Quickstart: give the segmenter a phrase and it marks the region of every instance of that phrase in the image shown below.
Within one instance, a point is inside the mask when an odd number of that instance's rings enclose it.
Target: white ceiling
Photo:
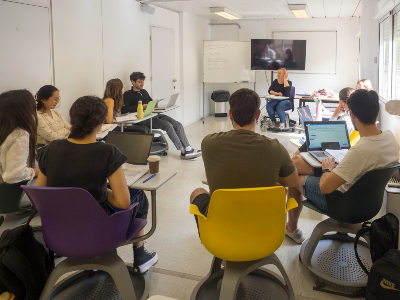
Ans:
[[[361,15],[361,0],[145,0],[141,3],[147,3],[178,12],[185,12],[202,17],[210,19],[214,21],[221,21],[226,19],[209,12],[209,7],[225,7],[241,15],[245,19],[272,18],[296,18],[289,9],[289,4],[307,4],[310,17],[317,18],[346,18],[354,16],[357,17]]]

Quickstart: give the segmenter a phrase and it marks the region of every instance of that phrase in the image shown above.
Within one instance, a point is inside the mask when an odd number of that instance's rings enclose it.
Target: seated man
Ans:
[[[201,151],[193,149],[188,142],[184,129],[181,123],[166,115],[162,114],[152,118],[152,128],[159,129],[166,131],[168,135],[178,150],[181,150],[181,159],[195,160],[201,155]],[[121,111],[124,115],[126,113],[137,112],[138,101],[142,101],[143,109],[145,109],[148,103],[153,100],[145,89],[143,89],[145,76],[142,72],[134,72],[129,76],[133,86],[131,90],[127,90],[123,95],[124,105]],[[150,127],[150,118],[140,123],[142,125]]]
[[[229,113],[234,129],[230,131],[211,134],[205,137],[202,142],[203,159],[210,190],[210,194],[203,188],[195,189],[190,198],[190,202],[198,206],[200,212],[206,216],[212,193],[218,189],[225,189],[248,188],[277,186],[277,183],[287,187],[295,187],[297,180],[297,171],[286,149],[277,139],[272,139],[255,132],[256,123],[260,116],[260,99],[257,93],[249,89],[240,89],[232,94],[229,99],[230,109]]]
[[[333,159],[328,158],[323,160],[322,165],[322,174],[311,176],[312,169],[311,166],[299,168],[299,175],[297,187],[293,188],[289,188],[289,192],[288,196],[295,198],[299,205],[298,207],[289,211],[289,219],[286,230],[286,234],[296,242],[300,244],[305,240],[301,231],[298,227],[298,221],[302,208],[303,195],[309,200],[313,202],[322,210],[327,211],[328,209],[325,195],[337,190],[345,192],[367,172],[374,169],[391,166],[397,163],[399,159],[399,146],[392,132],[379,130],[376,125],[376,121],[379,113],[379,98],[377,93],[373,91],[361,90],[357,90],[351,95],[347,101],[350,116],[353,124],[360,134],[360,141],[350,149],[339,165],[335,166]]]

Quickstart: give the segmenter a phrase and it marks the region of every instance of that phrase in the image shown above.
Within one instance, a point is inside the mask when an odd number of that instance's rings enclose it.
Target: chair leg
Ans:
[[[133,287],[129,273],[126,266],[121,258],[114,252],[112,252],[98,258],[89,260],[77,259],[72,259],[68,258],[60,263],[52,272],[41,294],[40,300],[47,300],[51,293],[53,288],[57,281],[63,274],[80,270],[93,270],[95,269],[104,271],[110,274],[114,281],[117,287],[122,300],[136,300],[136,296]]]
[[[277,266],[283,277],[287,286],[289,294],[289,299],[294,300],[294,292],[291,284],[286,272],[283,267],[278,257],[273,253],[267,257],[259,260],[246,262],[236,262],[226,261],[226,268],[222,282],[220,296],[219,300],[232,300],[236,299],[237,291],[240,283],[246,275],[257,269],[262,266],[270,264]]]
[[[216,274],[221,271],[221,269],[222,259],[216,258],[218,257],[213,257],[213,259],[209,273],[197,284],[193,291],[191,295],[190,300],[196,300],[197,295],[200,289],[208,280],[212,280],[215,274]]]

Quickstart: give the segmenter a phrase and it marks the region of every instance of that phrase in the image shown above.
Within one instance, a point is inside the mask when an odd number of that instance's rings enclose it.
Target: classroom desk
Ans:
[[[123,132],[123,124],[137,124],[144,121],[148,119],[150,119],[150,132],[152,132],[152,118],[158,115],[159,114],[153,113],[148,116],[142,119],[125,121],[119,122],[115,121],[113,122],[120,125],[121,132]]]
[[[323,103],[334,103],[338,104],[339,102],[338,94],[335,94],[335,96],[331,98],[325,97],[320,97],[320,99],[322,102]],[[308,102],[315,102],[313,97],[310,97],[304,98],[300,96],[296,95],[294,99],[298,99],[299,101],[299,106],[305,106],[305,103]]]
[[[133,240],[128,241],[125,245],[134,243],[145,240],[151,236],[155,231],[157,223],[156,212],[156,194],[157,190],[165,184],[178,173],[175,171],[161,170],[159,171],[161,172],[156,174],[156,176],[145,183],[142,182],[154,174],[149,173],[144,176],[137,181],[132,185],[128,187],[130,188],[137,189],[145,191],[150,191],[151,193],[152,226],[148,233],[144,235]]]
[[[165,109],[159,110],[161,109],[155,108],[153,112],[158,114],[162,114],[170,111],[175,109],[179,107],[179,105],[174,105]]]
[[[300,155],[305,161],[313,167],[316,168],[320,168],[322,167],[322,163],[321,163],[310,154],[311,153],[305,152],[301,152]]]
[[[101,140],[107,136],[109,132],[115,129],[118,125],[119,124],[113,124],[115,125],[111,126],[109,130],[102,132],[97,133],[96,136],[96,140]]]

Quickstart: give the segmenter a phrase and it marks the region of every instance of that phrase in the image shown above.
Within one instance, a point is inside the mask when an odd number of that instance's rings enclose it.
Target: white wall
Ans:
[[[182,69],[183,97],[184,101],[183,110],[183,124],[186,125],[198,121],[202,116],[203,112],[202,108],[203,90],[203,40],[209,40],[210,38],[209,20],[205,19],[183,12],[181,15],[181,36],[182,40],[181,44],[182,54]]]
[[[297,92],[308,92],[323,88],[331,89],[338,92],[343,88],[348,86],[355,87],[358,76],[358,41],[357,32],[359,19],[319,19],[315,18],[313,19],[291,19],[243,20],[238,22],[241,27],[239,34],[235,33],[238,31],[237,26],[211,26],[211,37],[215,40],[224,40],[224,36],[239,36],[239,41],[249,41],[256,38],[273,38],[273,31],[337,31],[337,74],[312,74],[290,73],[290,79],[295,87]],[[256,71],[256,91],[260,94],[266,94],[268,86],[266,76],[270,85],[270,71]],[[215,89],[226,89],[232,92],[240,87],[234,84],[226,85],[220,85],[214,84],[208,85],[206,90],[208,95]],[[239,86],[252,88],[252,84],[243,84]]]

